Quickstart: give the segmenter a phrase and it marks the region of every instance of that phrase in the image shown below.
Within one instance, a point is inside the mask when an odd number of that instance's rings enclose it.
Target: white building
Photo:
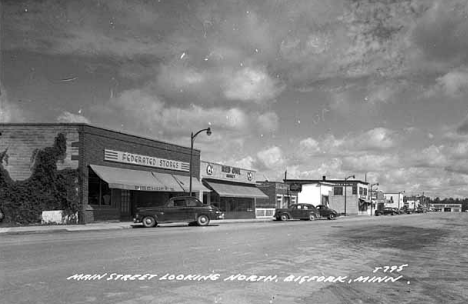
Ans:
[[[462,204],[430,204],[430,209],[431,211],[440,212],[462,212]]]
[[[285,179],[284,182],[290,185],[290,190],[298,192],[298,203],[309,203],[316,206],[322,204],[334,209],[339,213],[349,215],[351,214],[370,215],[370,198],[369,183],[358,180],[327,180],[325,176],[320,180]]]
[[[385,201],[385,207],[389,207],[401,209],[404,205],[404,201],[403,199],[404,197],[402,192],[387,192],[389,193],[384,193]]]

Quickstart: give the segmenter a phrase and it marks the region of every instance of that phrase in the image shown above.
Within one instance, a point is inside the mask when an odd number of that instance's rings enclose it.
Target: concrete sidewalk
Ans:
[[[89,231],[119,230],[124,229],[131,229],[135,227],[142,227],[142,224],[138,224],[131,222],[96,222],[98,223],[93,223],[81,225],[41,225],[13,227],[8,227],[0,225],[0,235],[36,234],[68,232]],[[273,221],[273,218],[267,218],[263,219],[237,219],[215,220],[210,221],[210,225],[219,225],[241,223],[269,222]],[[166,225],[177,224],[181,224],[179,223],[169,223]]]
[[[3,226],[0,222],[0,235],[14,235],[33,234],[56,233],[70,232],[91,231],[119,230],[124,229],[131,229],[135,227],[142,227],[142,225],[127,221],[128,222],[100,222],[81,225],[43,225],[12,227]],[[234,219],[212,220],[209,225],[220,225],[242,223],[264,223],[273,222],[274,218],[262,218],[258,219]],[[346,220],[364,218],[372,218],[368,216],[349,215],[347,216],[341,216],[336,219],[338,220]],[[179,225],[182,223],[168,223],[162,225]],[[188,223],[182,222],[184,225]]]

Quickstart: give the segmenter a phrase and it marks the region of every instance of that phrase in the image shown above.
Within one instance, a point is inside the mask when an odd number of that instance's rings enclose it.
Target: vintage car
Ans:
[[[327,218],[331,220],[334,219],[339,216],[338,212],[324,205],[320,205],[316,206],[316,207],[319,212],[321,218]]]
[[[276,209],[274,217],[278,220],[298,219],[309,220],[314,220],[318,218],[325,218],[332,219],[337,218],[338,214],[335,210],[331,209],[326,206],[322,205],[315,206],[311,204],[303,203],[301,204],[294,204],[287,208],[280,209]]]
[[[376,210],[375,212],[375,216],[386,215],[398,215],[399,213],[395,208],[387,207],[384,208],[380,210]]]
[[[210,222],[212,220],[224,219],[224,214],[215,206],[203,204],[201,201],[194,197],[188,196],[171,197],[163,206],[147,207],[138,208],[134,218],[134,223],[142,223],[144,227],[154,227],[161,223],[186,222],[190,223],[195,223],[200,226],[207,226]]]
[[[283,221],[295,219],[306,220],[314,220],[320,216],[318,211],[313,204],[292,204],[289,208],[285,208],[277,209],[275,211],[274,217],[276,220]]]

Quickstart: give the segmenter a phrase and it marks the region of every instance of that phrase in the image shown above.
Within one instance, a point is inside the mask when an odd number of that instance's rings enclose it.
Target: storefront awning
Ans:
[[[175,179],[185,191],[185,192],[189,192],[190,190],[190,180],[189,176],[173,175]],[[198,179],[194,177],[192,177],[192,190],[193,192],[202,191],[206,192],[211,190],[202,185]]]
[[[134,170],[111,167],[95,165],[89,165],[92,169],[100,178],[108,183],[110,188],[130,190],[159,191],[180,191],[180,187],[176,190],[175,188],[169,187],[165,184],[154,177],[152,172],[146,171]]]
[[[222,197],[238,197],[259,198],[263,198],[268,199],[269,197],[260,190],[254,186],[234,185],[230,184],[218,183],[210,181],[206,183],[217,193]]]
[[[108,183],[110,188],[130,190],[155,191],[180,192],[189,192],[190,184],[189,176],[184,176],[162,173],[146,171],[126,169],[95,165],[89,165],[100,178]],[[192,178],[192,191],[211,191],[202,185],[197,178]]]
[[[184,190],[181,186],[174,178],[171,174],[152,172],[153,177],[161,183],[163,184],[170,189],[172,189],[169,191],[181,192],[185,191]]]

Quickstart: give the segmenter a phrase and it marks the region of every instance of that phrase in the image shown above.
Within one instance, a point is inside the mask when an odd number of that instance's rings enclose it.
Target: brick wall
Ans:
[[[78,148],[76,145],[79,140],[78,127],[76,126],[59,124],[55,125],[36,124],[0,124],[0,153],[7,150],[7,157],[4,158],[3,165],[10,175],[13,180],[25,180],[31,176],[34,162],[33,154],[36,149],[43,149],[47,147],[53,147],[55,139],[59,133],[63,133],[67,140],[67,150],[65,159],[57,163],[58,170],[69,168],[75,169],[78,168]]]
[[[276,191],[275,184],[271,184],[267,185],[263,185],[261,186],[257,185],[258,189],[259,189],[269,197],[268,199],[257,199],[256,202],[256,208],[276,208]]]
[[[330,195],[329,198],[329,207],[335,210],[339,213],[344,213],[345,205],[344,195]],[[349,215],[354,215],[358,214],[359,209],[358,206],[358,196],[354,195],[348,195],[346,198],[346,214]]]

